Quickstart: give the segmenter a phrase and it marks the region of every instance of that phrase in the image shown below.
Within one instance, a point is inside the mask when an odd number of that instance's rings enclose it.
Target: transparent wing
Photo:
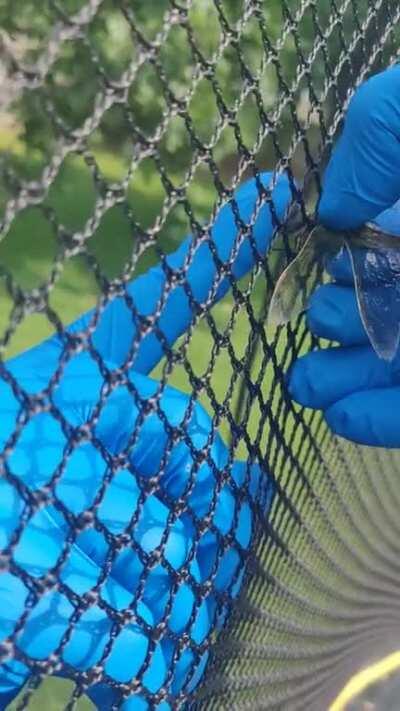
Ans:
[[[379,357],[389,361],[393,359],[399,350],[400,336],[400,252],[399,245],[393,240],[381,240],[378,235],[375,239],[357,240],[346,239],[345,243],[351,259],[359,311],[363,324],[372,346]]]
[[[296,319],[307,307],[307,303],[310,295],[315,286],[315,278],[318,273],[323,271],[323,266],[326,259],[335,255],[343,245],[343,241],[336,236],[317,225],[312,231],[296,257],[283,272],[278,279],[269,307],[267,322],[267,327],[275,328]]]

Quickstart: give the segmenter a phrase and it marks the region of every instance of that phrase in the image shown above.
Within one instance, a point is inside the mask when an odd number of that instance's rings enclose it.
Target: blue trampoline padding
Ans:
[[[86,670],[99,662],[112,633],[115,641],[103,664],[103,680],[88,691],[99,709],[107,709],[115,693],[108,682],[140,678],[145,692],[123,702],[125,709],[147,707],[146,694],[158,692],[173,664],[170,695],[194,689],[203,674],[209,656],[198,651],[205,639],[225,623],[231,601],[240,593],[245,572],[246,556],[254,530],[256,509],[267,514],[274,494],[270,477],[258,465],[242,462],[230,463],[228,451],[204,409],[185,394],[166,386],[155,411],[142,418],[143,406],[158,393],[159,384],[145,375],[163,355],[161,344],[153,334],[141,342],[134,369],[127,371],[127,381],[110,392],[96,362],[87,351],[74,356],[66,365],[50,397],[45,392],[65,346],[57,335],[8,362],[0,380],[0,454],[4,452],[25,408],[12,386],[13,379],[27,395],[44,392],[50,409],[29,418],[5,459],[7,475],[0,480],[0,544],[5,553],[18,532],[18,544],[13,546],[11,571],[0,573],[0,642],[13,635],[21,657],[5,660],[0,667],[0,708],[4,708],[31,672],[28,661],[41,660],[56,652],[70,626],[73,630],[62,650],[62,676],[68,676],[68,670]],[[122,364],[134,337],[135,325],[123,299],[115,299],[106,309],[92,339],[110,372]],[[185,330],[194,317],[182,286],[176,287],[164,305],[158,324],[170,344]],[[197,249],[189,268],[188,284],[199,303],[207,299],[216,272],[207,243]],[[140,314],[151,313],[164,287],[166,278],[159,265],[127,288]],[[221,260],[229,260],[237,230],[230,204],[221,210],[211,234]],[[273,228],[268,205],[263,205],[252,232],[261,257],[266,251]],[[250,221],[258,195],[256,181],[250,181],[235,194],[241,220]],[[50,575],[67,548],[68,553],[57,571],[59,584],[40,597],[29,591],[24,581]],[[236,257],[232,269],[239,278],[254,264],[255,255],[247,237]],[[287,178],[281,177],[273,191],[276,212],[282,217],[290,197]],[[91,422],[101,396],[104,404],[91,429],[94,435],[71,448],[75,430]],[[107,610],[121,611],[132,605],[134,621],[116,629]],[[163,618],[170,604],[166,634],[154,645],[149,630]],[[191,243],[189,238],[169,260],[170,267],[182,267]],[[111,474],[110,457],[125,452],[130,465]],[[76,602],[95,588],[98,597],[76,617]],[[51,495],[44,506],[30,508],[30,496],[47,490]],[[212,589],[199,606],[195,586],[213,579]],[[213,510],[212,523],[198,539],[198,523]],[[70,326],[71,333],[86,327],[91,318],[90,312]],[[127,542],[113,555],[112,536],[128,535]],[[147,482],[157,475],[159,487],[150,494],[143,493]],[[191,645],[177,653],[178,640],[185,632]],[[29,600],[29,612],[22,628],[14,633]],[[78,525],[81,512],[92,515],[84,529]],[[215,298],[220,298],[229,286],[225,277]],[[196,463],[196,453],[207,448],[208,457]],[[155,564],[151,554],[162,546],[162,555]],[[272,175],[263,174],[260,178],[267,187]],[[182,513],[173,513],[177,502],[183,502]],[[175,571],[182,576],[176,588]],[[226,535],[232,539],[226,548]],[[140,600],[135,597],[140,585]]]

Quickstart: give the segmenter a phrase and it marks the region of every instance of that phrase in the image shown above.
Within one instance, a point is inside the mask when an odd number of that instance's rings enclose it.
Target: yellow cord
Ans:
[[[394,653],[365,669],[353,676],[330,707],[329,711],[345,711],[348,704],[357,698],[361,692],[371,685],[382,679],[400,668],[400,651]]]

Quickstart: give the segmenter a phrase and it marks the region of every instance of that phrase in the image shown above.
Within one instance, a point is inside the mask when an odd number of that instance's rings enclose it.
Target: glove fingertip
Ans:
[[[375,447],[396,448],[400,447],[400,431],[393,413],[398,409],[400,402],[400,391],[396,388],[384,389],[380,388],[373,390],[366,390],[353,393],[331,405],[324,413],[326,421],[333,433],[339,436],[358,444]]]
[[[333,230],[337,230],[342,228],[342,222],[343,216],[340,214],[338,202],[338,193],[340,190],[334,183],[328,186],[326,184],[318,207],[318,213],[319,221],[327,228]]]
[[[400,67],[396,66],[375,75],[361,85],[351,100],[342,134],[337,143],[325,174],[323,194],[318,209],[319,218],[326,227],[333,230],[354,229],[361,227],[363,223],[373,219],[396,202],[400,195],[400,180],[397,167],[400,156],[399,140],[400,132],[399,110]]]
[[[342,325],[342,313],[335,300],[327,298],[326,287],[320,287],[311,296],[306,314],[306,320],[309,330],[315,335],[321,338],[332,339],[333,335],[339,331]]]
[[[307,356],[301,358],[296,361],[290,370],[287,375],[287,385],[291,398],[300,405],[304,407],[316,407],[316,395],[313,378],[310,377],[309,366],[309,359]]]
[[[354,427],[352,427],[351,417],[346,406],[347,398],[331,405],[324,413],[324,416],[327,423],[332,432],[336,435],[360,443],[366,443],[354,438],[355,436]]]
[[[321,223],[328,229],[335,231],[352,230],[360,228],[363,224],[374,217],[379,211],[376,204],[350,189],[343,190],[343,162],[342,151],[339,145],[325,177],[323,193],[318,208],[318,216]],[[353,178],[348,178],[351,183]]]
[[[368,338],[361,321],[355,295],[354,290],[345,286],[334,284],[324,284],[314,292],[310,300],[307,315],[307,325],[311,332],[319,338],[337,342],[344,346],[363,345],[368,343]]]

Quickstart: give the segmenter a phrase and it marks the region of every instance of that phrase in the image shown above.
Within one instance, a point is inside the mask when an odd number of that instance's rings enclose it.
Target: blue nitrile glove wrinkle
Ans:
[[[23,612],[28,594],[22,575],[34,581],[52,573],[82,512],[89,513],[89,525],[75,532],[74,541],[58,573],[63,589],[53,588],[32,602],[26,622],[13,641],[21,653],[39,661],[56,652],[74,613],[74,596],[87,595],[100,581],[105,564],[109,570],[99,589],[97,601],[82,612],[62,653],[60,675],[68,678],[69,670],[87,670],[99,662],[110,638],[112,623],[104,604],[119,612],[133,605],[134,621],[116,630],[113,647],[105,660],[103,678],[87,691],[97,708],[106,710],[119,699],[110,681],[128,682],[139,675],[144,689],[123,702],[123,709],[149,709],[146,694],[158,692],[173,665],[170,686],[171,696],[194,689],[203,676],[209,655],[198,647],[226,621],[232,600],[240,593],[246,570],[246,561],[255,526],[255,515],[268,515],[274,490],[270,477],[257,463],[235,462],[229,467],[228,450],[202,406],[196,401],[188,418],[189,396],[167,385],[150,412],[142,418],[143,405],[158,392],[159,384],[147,376],[163,355],[163,347],[154,333],[143,338],[128,376],[131,386],[119,385],[108,394],[98,365],[87,351],[74,356],[67,362],[57,385],[52,388],[51,403],[62,419],[61,423],[51,409],[31,417],[6,460],[8,475],[0,479],[0,540],[5,553],[25,511],[28,519],[11,556],[17,573],[0,572],[0,642],[12,634]],[[92,340],[110,373],[124,362],[133,341],[137,324],[122,298],[117,298],[106,306]],[[47,389],[65,345],[57,334],[5,364],[24,392],[35,394]],[[175,286],[163,305],[157,324],[171,346],[195,318],[183,285]],[[105,399],[90,440],[75,444],[57,480],[48,502],[32,514],[15,481],[29,494],[50,485],[68,447],[68,430],[90,423],[102,395]],[[217,271],[207,240],[195,249],[188,269],[187,284],[197,302],[207,303]],[[166,277],[160,264],[130,284],[127,290],[139,314],[152,315],[165,288]],[[220,259],[229,264],[238,230],[230,203],[221,208],[210,234]],[[4,451],[22,408],[9,383],[0,379],[0,453]],[[0,710],[11,701],[32,672],[20,660],[6,660],[0,667]],[[263,203],[251,232],[261,257],[267,252],[274,227],[269,206]],[[235,198],[242,221],[249,224],[259,196],[255,179],[238,189]],[[234,260],[231,271],[238,279],[254,266],[256,257],[246,236]],[[276,213],[282,218],[291,197],[288,179],[281,175],[272,191]],[[148,629],[160,623],[170,602],[171,606],[165,635],[155,644],[147,668],[142,670],[151,641]],[[167,261],[175,270],[184,264],[192,243],[189,237]],[[71,334],[86,328],[94,313],[89,311],[69,327]],[[110,550],[110,536],[128,535],[128,542],[115,553]],[[129,466],[110,472],[114,455],[126,454]],[[197,586],[211,581],[210,593],[199,604]],[[186,634],[191,644],[177,655],[177,635]],[[210,523],[198,541],[197,526],[213,511]],[[214,299],[221,298],[230,285],[225,276]],[[179,431],[185,421],[185,434],[170,442],[170,432]],[[159,487],[146,494],[146,485],[157,476]],[[265,188],[271,184],[272,175],[267,173],[260,176]],[[106,478],[108,483],[99,501],[97,498]],[[166,711],[171,707],[166,701],[157,708]],[[229,535],[231,542],[228,548],[222,537]],[[180,581],[177,588],[174,573]]]

